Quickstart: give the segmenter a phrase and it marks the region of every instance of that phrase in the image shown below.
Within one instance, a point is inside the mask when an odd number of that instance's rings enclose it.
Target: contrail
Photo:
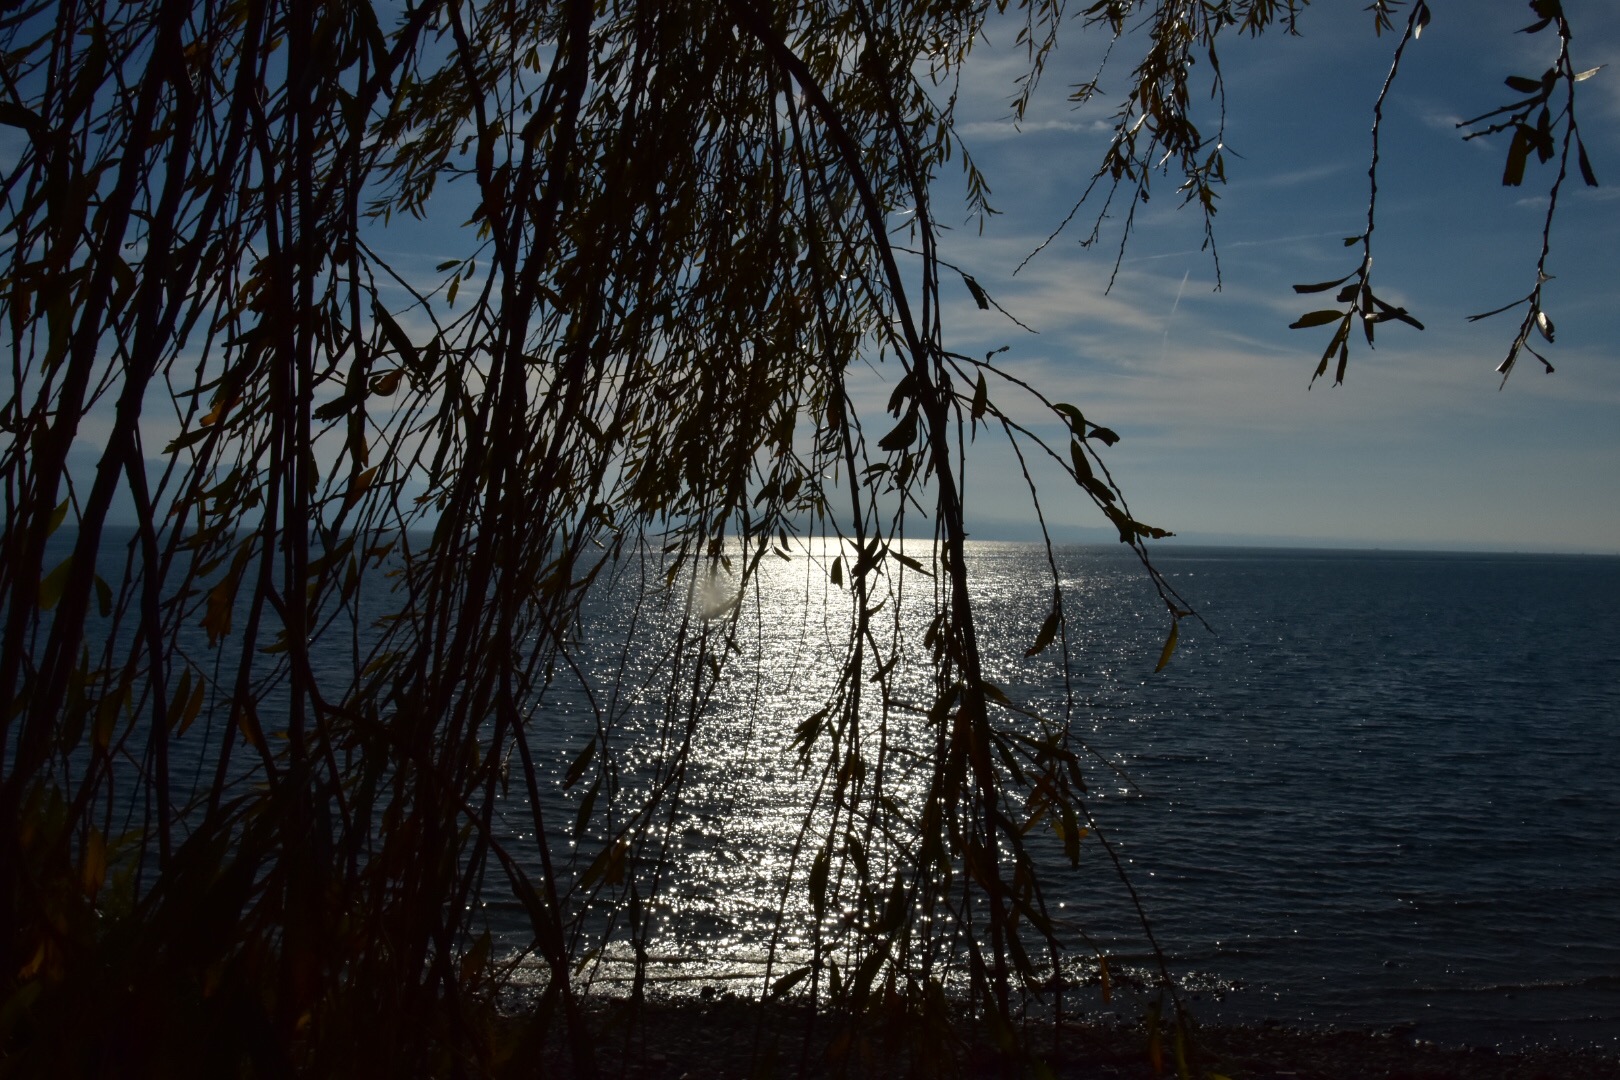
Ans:
[[[1187,282],[1190,276],[1190,266],[1184,273],[1183,279],[1179,286],[1170,312],[1166,320],[1161,346],[1161,365],[1167,359],[1168,339],[1170,325],[1178,308]]]

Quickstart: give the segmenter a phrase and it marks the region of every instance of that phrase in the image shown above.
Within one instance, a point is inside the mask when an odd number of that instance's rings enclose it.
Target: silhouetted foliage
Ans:
[[[985,678],[964,553],[961,463],[981,425],[1057,461],[1147,566],[1171,616],[1165,663],[1187,608],[1148,567],[1144,541],[1165,533],[1136,520],[1098,454],[1118,436],[944,340],[940,282],[957,273],[981,308],[995,304],[977,279],[940,261],[932,192],[942,169],[965,169],[970,214],[988,212],[986,183],[952,127],[955,80],[986,18],[1016,19],[1029,64],[1013,107],[1022,116],[1060,31],[1110,34],[1145,47],[1090,194],[1134,208],[1167,173],[1208,223],[1225,169],[1219,137],[1196,123],[1194,65],[1223,35],[1291,26],[1304,2],[1103,0],[1075,13],[1058,3],[503,0],[296,4],[283,0],[61,0],[0,15],[0,120],[22,136],[0,184],[6,353],[0,757],[0,1072],[203,1075],[519,1073],[560,1032],[580,1073],[590,1071],[577,980],[606,947],[629,945],[641,980],[663,840],[704,716],[736,646],[740,604],[686,607],[668,655],[649,780],[625,781],[626,714],[593,701],[594,736],[562,761],[537,752],[543,698],[578,665],[588,600],[612,580],[683,597],[725,570],[734,596],[768,557],[819,558],[842,603],[848,647],[829,696],[796,729],[800,765],[818,784],[795,850],[790,889],[815,913],[801,957],[766,974],[774,994],[806,994],[845,1016],[887,1008],[917,1025],[919,1054],[944,1051],[956,990],[1009,1048],[1022,1004],[1053,992],[1065,940],[1045,909],[1033,828],[1051,822],[1062,859],[1075,862],[1088,825],[1081,747],[1064,716],[1036,714]],[[1568,27],[1553,0],[1532,5],[1567,46],[1543,79],[1508,81],[1525,98],[1474,123],[1511,136],[1506,179],[1519,183],[1530,155],[1560,163],[1549,220],[1571,151],[1593,181],[1575,124]],[[933,605],[924,643],[932,700],[913,703],[927,738],[904,748],[889,738],[901,582]],[[521,904],[544,976],[522,1022],[497,1023],[497,999],[517,963],[494,947],[476,902],[497,893]],[[1346,309],[1308,314],[1297,325],[1333,324],[1341,378],[1352,323],[1417,322],[1370,291],[1371,213],[1359,270],[1333,284]],[[864,362],[898,368],[888,418],[858,412],[846,380]],[[439,223],[431,243],[462,245],[427,284],[389,249],[421,242],[417,219]],[[997,404],[997,393],[1034,396],[1067,435],[1050,448]],[[883,784],[899,752],[926,762],[918,797],[903,804]],[[1048,615],[1026,651],[1070,650],[1056,577]],[[525,808],[536,873],[497,826],[501,806]],[[1539,280],[1503,374],[1536,328],[1551,340]],[[543,816],[558,776],[576,797],[574,822]],[[137,521],[127,546],[108,529],[124,502]],[[846,543],[823,556],[801,539],[825,533]],[[1401,48],[1429,18],[1416,3]],[[1181,1014],[1165,979],[1166,1031]]]

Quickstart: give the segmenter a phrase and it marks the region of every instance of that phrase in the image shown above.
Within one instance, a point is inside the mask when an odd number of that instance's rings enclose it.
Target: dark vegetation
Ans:
[[[965,169],[970,214],[989,214],[986,184],[951,126],[956,77],[985,18],[1011,19],[1028,63],[1013,108],[1022,114],[1060,32],[1111,35],[1140,52],[1085,206],[1124,208],[1169,182],[1209,227],[1225,165],[1218,131],[1221,35],[1287,31],[1304,2],[1106,0],[1066,13],[1060,3],[501,0],[297,4],[281,0],[68,0],[10,6],[0,18],[0,121],[17,137],[0,181],[0,339],[6,352],[0,726],[0,1072],[9,1075],[483,1075],[552,1065],[590,1073],[597,1040],[577,973],[607,945],[626,945],[643,965],[661,834],[735,631],[736,608],[687,613],[656,718],[667,750],[648,785],[620,784],[618,714],[598,709],[595,736],[566,762],[535,753],[543,695],[576,661],[579,613],[602,579],[647,571],[676,591],[723,568],[738,582],[809,535],[838,535],[848,546],[824,568],[846,602],[847,646],[834,690],[797,730],[802,769],[818,778],[790,881],[816,915],[805,951],[760,987],[854,1024],[886,1010],[926,1049],[969,1017],[997,1061],[1044,1052],[1018,1021],[1030,1002],[1052,1003],[1058,957],[1077,955],[1106,987],[1107,959],[1059,933],[1044,906],[1036,837],[1075,860],[1087,823],[1080,747],[1063,715],[1035,715],[985,679],[967,579],[959,465],[981,427],[1054,459],[1134,548],[1167,604],[1167,661],[1187,606],[1152,574],[1141,524],[1098,456],[1117,436],[942,339],[941,285],[961,279],[981,308],[995,305],[977,279],[939,260],[931,184],[944,169]],[[1506,183],[1520,183],[1532,156],[1555,166],[1548,221],[1571,169],[1593,182],[1575,122],[1569,29],[1555,0],[1535,0],[1536,27],[1565,46],[1544,77],[1509,79],[1515,100],[1474,125],[1507,138]],[[933,609],[922,651],[932,665],[920,794],[903,802],[885,788],[897,639],[883,603],[907,578]],[[1302,290],[1338,298],[1295,325],[1334,327],[1321,367],[1342,379],[1353,339],[1414,317],[1371,291],[1372,212],[1357,270]],[[493,893],[520,902],[543,976],[521,1016],[499,1009],[511,965],[474,912]],[[449,209],[436,241],[464,246],[428,283],[388,255],[400,230]],[[845,380],[864,361],[897,370],[888,417],[859,414]],[[1551,338],[1539,273],[1503,370]],[[1403,50],[1428,20],[1426,5],[1376,2],[1370,19]],[[1149,1044],[1170,1069],[1187,1020],[1167,979]],[[1067,433],[1050,447],[996,402],[1030,394]],[[1069,655],[1058,583],[1028,652]],[[496,825],[500,804],[528,806],[532,872]],[[561,774],[577,795],[574,820],[545,818],[541,793]],[[108,532],[123,506],[134,507],[132,539]]]

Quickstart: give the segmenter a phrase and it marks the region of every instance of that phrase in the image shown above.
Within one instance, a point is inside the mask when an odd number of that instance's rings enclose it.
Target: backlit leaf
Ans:
[[[1537,310],[1535,316],[1536,327],[1545,340],[1550,343],[1554,342],[1555,332],[1554,324],[1543,310]]]
[[[39,605],[42,610],[53,610],[59,603],[72,572],[73,557],[71,554],[46,575],[40,584],[39,595]]]
[[[200,676],[185,701],[179,724],[176,730],[176,736],[183,735],[199,716],[204,702],[205,692],[205,682]]]
[[[1169,663],[1178,643],[1179,625],[1179,619],[1173,621],[1172,626],[1155,667],[1155,672],[1162,671]]]
[[[107,866],[105,838],[99,830],[92,826],[89,831],[84,844],[81,872],[81,884],[86,895],[93,898],[106,879]]]
[[[396,368],[373,375],[369,383],[369,388],[372,393],[381,396],[390,396],[396,391],[404,375],[403,369]]]
[[[205,614],[201,624],[207,633],[210,645],[214,645],[223,637],[230,634],[236,583],[228,577],[214,586],[207,595]]]
[[[380,466],[378,465],[364,470],[355,476],[346,493],[343,505],[345,510],[350,508],[361,499],[370,486]]]

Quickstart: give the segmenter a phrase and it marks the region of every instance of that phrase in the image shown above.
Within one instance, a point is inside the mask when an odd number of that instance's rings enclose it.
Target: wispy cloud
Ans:
[[[1103,134],[1112,130],[1111,125],[1099,119],[1087,120],[1053,118],[1020,122],[1008,119],[975,121],[959,125],[956,131],[964,137],[977,142],[1002,141],[1045,133],[1058,132],[1073,134]]]

